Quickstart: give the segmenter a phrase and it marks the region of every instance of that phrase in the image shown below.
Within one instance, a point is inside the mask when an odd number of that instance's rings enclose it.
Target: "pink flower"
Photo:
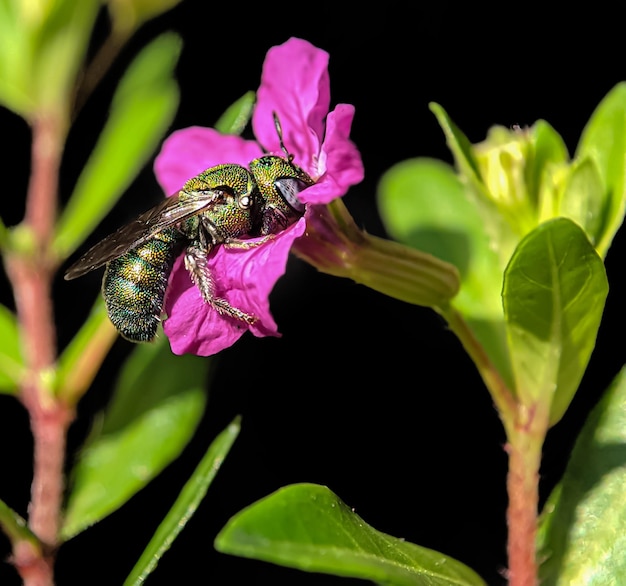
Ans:
[[[203,301],[197,288],[192,282],[181,258],[177,260],[171,275],[165,302],[166,319],[164,329],[175,354],[189,353],[206,356],[214,354],[231,345],[248,329],[257,337],[280,335],[269,309],[269,295],[275,283],[284,273],[289,252],[294,241],[304,234],[313,207],[325,204],[345,194],[350,186],[363,180],[363,167],[359,152],[349,138],[354,111],[353,105],[341,104],[329,113],[330,97],[327,53],[300,39],[292,38],[282,45],[271,48],[266,56],[252,124],[258,142],[221,134],[210,128],[192,127],[173,133],[165,142],[155,162],[155,173],[166,194],[176,193],[189,178],[217,164],[232,163],[244,165],[267,152],[283,156],[273,116],[276,111],[281,124],[285,146],[294,157],[294,162],[316,180],[316,184],[300,193],[300,200],[308,206],[305,216],[265,244],[245,250],[218,246],[210,256],[208,267],[216,283],[216,294],[224,298],[233,306],[259,319],[252,325],[220,314]]]

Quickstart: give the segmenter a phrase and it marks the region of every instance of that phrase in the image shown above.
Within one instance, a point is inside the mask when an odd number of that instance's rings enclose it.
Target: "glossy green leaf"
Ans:
[[[236,418],[212,443],[192,475],[183,488],[176,501],[161,524],[130,574],[124,582],[124,586],[138,586],[144,583],[149,574],[154,571],[159,561],[196,511],[239,433],[240,429],[239,418]]]
[[[173,34],[164,34],[144,48],[128,69],[118,87],[112,103],[108,121],[78,181],[74,191],[60,219],[54,247],[59,258],[64,259],[75,250],[110,210],[146,163],[173,120],[179,101],[179,88],[172,75],[182,46],[179,37]]]
[[[608,290],[608,285],[604,264],[580,227],[568,219],[560,218],[542,224],[520,242],[505,272],[503,291],[503,301],[509,348],[516,382],[517,396],[527,407],[534,407],[538,402],[550,408],[550,423],[554,424],[562,417],[579,385],[593,350]]]
[[[378,186],[378,204],[382,220],[388,233],[395,239],[414,248],[431,254],[456,266],[461,276],[461,289],[451,303],[459,311],[505,380],[512,382],[511,370],[506,349],[506,338],[503,319],[501,297],[502,269],[497,256],[491,247],[479,213],[454,171],[449,165],[433,159],[421,158],[398,163],[384,174]]]
[[[4,306],[0,305],[0,393],[14,394],[17,390],[19,381],[23,372],[23,361],[21,353],[18,327],[16,317],[14,313]]]
[[[379,532],[370,526],[326,487],[312,484],[296,484],[281,489],[245,509],[232,518],[217,536],[215,544],[219,552],[258,559],[302,570],[370,580],[381,584],[403,586],[485,585],[484,581],[471,569],[457,561],[440,553]]]
[[[215,127],[219,132],[226,134],[240,135],[248,124],[252,115],[256,98],[256,92],[249,91],[227,109],[218,120]]]
[[[603,216],[603,234],[596,247],[601,255],[605,256],[616,232],[622,223],[626,206],[625,176],[626,172],[626,82],[620,82],[608,93],[593,113],[583,132],[576,151],[576,158],[582,160],[589,158],[594,161],[599,172],[604,189]]]
[[[568,586],[573,585],[600,586],[621,584],[626,573],[626,489],[626,397],[626,369],[623,368],[589,416],[576,442],[561,483],[549,497],[541,517],[538,545],[538,559],[542,560],[540,574],[542,586]]]
[[[117,509],[144,486],[179,455],[192,436],[202,416],[206,400],[205,385],[210,360],[189,355],[177,356],[172,354],[166,341],[161,338],[157,343],[138,346],[122,370],[110,405],[101,420],[97,421],[88,444],[79,454],[71,475],[72,481],[62,534],[63,539],[68,539]]]

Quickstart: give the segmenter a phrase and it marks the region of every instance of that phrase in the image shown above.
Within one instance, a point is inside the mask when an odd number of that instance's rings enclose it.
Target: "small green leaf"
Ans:
[[[18,384],[22,375],[24,366],[20,346],[19,331],[15,314],[3,305],[0,305],[0,393],[15,394],[18,388]]]
[[[576,442],[561,483],[550,496],[542,514],[538,539],[538,559],[542,560],[540,574],[542,586],[567,586],[571,585],[600,586],[621,584],[626,573],[626,490],[626,408],[626,369],[622,368],[601,400],[590,414]]]
[[[98,295],[89,316],[63,352],[58,362],[55,390],[58,398],[68,405],[75,405],[88,389],[97,373],[106,355],[119,335],[110,321],[102,295]]]
[[[512,229],[489,193],[481,174],[476,154],[481,152],[481,145],[471,145],[468,139],[450,118],[445,110],[437,104],[431,102],[430,109],[435,115],[446,136],[447,143],[454,156],[460,179],[466,188],[466,195],[478,211],[483,223],[483,231],[488,235],[492,244],[491,248],[499,254],[500,262],[503,269],[510,256],[518,238],[512,233]],[[491,149],[488,144],[484,146],[487,150]]]
[[[484,581],[471,569],[457,561],[442,554],[384,534],[368,525],[333,493],[327,487],[311,484],[296,484],[281,489],[245,509],[232,518],[217,536],[215,544],[219,552],[257,559],[302,570],[370,580],[386,585],[415,586],[485,585]]]
[[[550,124],[543,120],[538,120],[529,131],[533,147],[531,160],[527,161],[526,174],[526,180],[528,187],[528,192],[537,206],[542,188],[550,175],[550,167],[565,165],[569,160],[568,150],[562,138]]]
[[[205,455],[184,487],[176,501],[159,527],[125,582],[124,586],[142,585],[149,574],[153,572],[159,561],[189,520],[193,516],[239,433],[240,429],[239,418],[236,418],[212,443]]]
[[[173,34],[163,34],[144,49],[133,62],[121,81],[114,96],[108,121],[80,177],[60,220],[54,245],[58,258],[65,259],[78,247],[111,209],[150,157],[172,121],[179,102],[179,87],[172,76],[182,46],[179,37]]]
[[[0,500],[0,529],[7,535],[13,546],[22,541],[28,541],[36,550],[41,551],[41,543],[37,537],[30,531],[25,520],[5,503]]]
[[[256,98],[256,92],[249,91],[233,104],[224,112],[215,125],[216,130],[222,133],[227,134],[239,135],[243,132],[251,117],[253,111]]]
[[[157,343],[138,346],[126,364],[119,378],[112,401],[101,421],[97,421],[89,442],[79,455],[72,474],[72,484],[62,534],[63,539],[68,539],[117,509],[144,486],[179,455],[192,436],[202,416],[206,401],[205,384],[210,361],[190,355],[176,356],[172,354],[166,341],[161,337]]]
[[[517,396],[529,408],[539,403],[550,408],[550,425],[554,424],[562,417],[577,389],[593,350],[608,290],[608,285],[604,264],[580,227],[568,219],[560,218],[541,224],[520,242],[505,272],[503,291],[503,301],[509,348],[516,382]]]
[[[582,160],[590,158],[595,162],[604,188],[603,217],[604,223],[602,237],[596,247],[601,255],[605,256],[616,232],[623,222],[626,200],[625,178],[626,170],[626,82],[620,82],[608,93],[593,113],[583,132],[576,151],[576,158]]]
[[[502,311],[501,294],[502,272],[498,257],[491,246],[480,215],[454,171],[449,165],[433,159],[421,158],[397,163],[383,175],[378,187],[378,203],[381,217],[388,233],[395,239],[414,248],[431,254],[456,266],[461,276],[461,289],[451,302],[467,322],[475,336],[483,346],[505,381],[512,383],[511,367],[506,349],[506,338]]]
[[[559,214],[572,220],[582,227],[593,244],[597,243],[601,235],[603,217],[602,212],[604,193],[601,179],[593,159],[576,160],[572,166],[565,185],[560,201]]]
[[[481,183],[479,168],[472,151],[472,145],[465,135],[452,120],[444,109],[439,104],[431,103],[430,108],[435,115],[446,137],[448,146],[453,154],[460,173],[472,181],[477,183]]]

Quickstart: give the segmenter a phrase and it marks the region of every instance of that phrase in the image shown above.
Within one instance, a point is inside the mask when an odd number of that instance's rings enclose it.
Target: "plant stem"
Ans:
[[[58,176],[66,126],[62,115],[51,111],[35,118],[32,123],[32,150],[31,173],[26,202],[26,212],[23,225],[31,241],[28,247],[11,250],[6,259],[7,272],[13,288],[26,370],[26,375],[21,385],[20,397],[29,414],[34,443],[34,465],[28,523],[31,530],[43,544],[43,550],[38,554],[36,548],[19,546],[14,547],[13,561],[26,586],[48,586],[54,583],[53,573],[54,551],[57,545],[64,482],[63,473],[67,430],[74,416],[73,411],[55,398],[51,390],[56,360],[56,335],[51,291],[55,260],[49,255],[56,216]]]
[[[534,586],[538,584],[538,566],[536,558],[536,539],[538,519],[538,507],[539,493],[538,486],[543,442],[548,428],[548,413],[543,413],[538,409],[519,405],[514,427],[507,429],[508,442],[506,448],[509,458],[507,481],[507,489],[509,500],[507,512],[508,534],[507,552],[509,565],[508,576],[510,586]]]
[[[520,403],[505,383],[465,321],[453,308],[442,313],[451,329],[455,333],[476,366],[496,406],[506,431],[508,441],[506,448],[509,458],[507,478],[507,490],[509,501],[507,512],[508,537],[507,542],[508,572],[509,586],[536,586],[538,582],[538,567],[535,554],[538,517],[538,486],[543,442],[548,428],[548,414],[534,406],[530,408]]]

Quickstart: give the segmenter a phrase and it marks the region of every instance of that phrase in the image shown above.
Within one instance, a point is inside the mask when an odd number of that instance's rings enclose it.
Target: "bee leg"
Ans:
[[[257,247],[262,245],[275,238],[275,234],[269,234],[257,240],[244,240],[232,238],[226,240],[223,244],[225,247],[235,249],[241,249],[245,250]]]
[[[215,287],[214,280],[207,266],[207,257],[208,251],[204,248],[196,246],[189,246],[184,257],[185,266],[190,275],[192,280],[200,292],[204,301],[210,305],[221,315],[226,315],[250,325],[255,323],[258,319],[257,317],[246,313],[230,305],[227,300],[216,296],[214,291]]]

